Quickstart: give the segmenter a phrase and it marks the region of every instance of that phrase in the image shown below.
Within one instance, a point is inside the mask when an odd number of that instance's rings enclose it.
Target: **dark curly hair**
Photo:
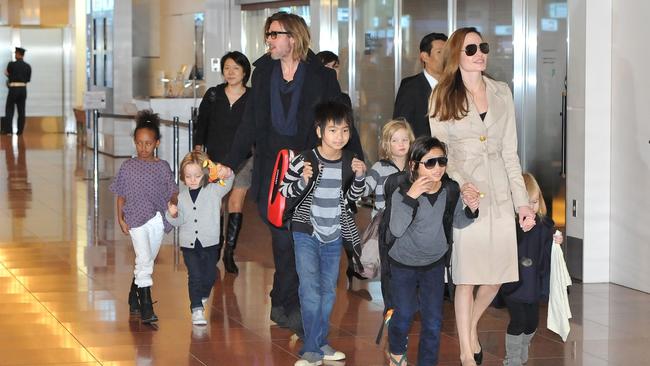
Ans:
[[[161,136],[160,131],[160,119],[158,114],[149,109],[145,109],[138,112],[135,118],[136,126],[133,133],[134,138],[138,130],[143,129],[148,129],[153,132],[156,140],[160,140]]]

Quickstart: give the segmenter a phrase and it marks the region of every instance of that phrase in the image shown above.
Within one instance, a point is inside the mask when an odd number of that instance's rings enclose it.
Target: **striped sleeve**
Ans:
[[[366,177],[364,176],[362,177],[358,177],[360,178],[355,177],[353,183],[347,193],[347,199],[350,200],[355,201],[362,197],[365,189],[365,181]]]
[[[372,167],[366,177],[365,184],[365,188],[363,196],[368,196],[374,192],[378,184],[380,176],[379,169],[381,169],[381,162],[376,162]]]
[[[302,177],[302,172],[304,164],[304,159],[302,155],[297,155],[290,163],[289,167],[280,185],[279,191],[283,196],[288,198],[293,197],[297,197],[301,195],[306,186]]]

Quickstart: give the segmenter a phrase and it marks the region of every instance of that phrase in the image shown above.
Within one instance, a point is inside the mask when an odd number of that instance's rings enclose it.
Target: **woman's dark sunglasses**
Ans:
[[[417,162],[420,164],[424,164],[425,168],[429,169],[433,169],[436,165],[437,163],[440,167],[444,167],[447,165],[448,159],[447,157],[443,156],[439,157],[431,158],[425,161],[421,161]]]
[[[269,37],[274,40],[278,38],[276,37],[280,34],[285,34],[289,35],[290,33],[291,32],[283,31],[270,31],[265,33],[266,38],[270,38]]]
[[[479,49],[484,54],[488,54],[489,52],[489,44],[486,42],[484,42],[477,45],[478,44],[471,44],[467,45],[463,51],[465,52],[467,56],[472,56],[476,54]]]

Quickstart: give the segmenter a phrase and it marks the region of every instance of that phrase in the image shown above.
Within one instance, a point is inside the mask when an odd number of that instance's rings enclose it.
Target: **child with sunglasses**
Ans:
[[[395,366],[407,365],[406,355],[409,331],[415,314],[419,308],[422,322],[418,352],[418,365],[437,365],[442,320],[445,262],[445,256],[451,242],[451,225],[446,227],[445,220],[449,219],[453,227],[460,228],[470,225],[478,215],[478,205],[464,207],[464,201],[458,200],[459,188],[457,183],[446,176],[447,154],[445,144],[433,137],[423,136],[414,141],[409,150],[407,166],[407,177],[390,196],[390,215],[389,230],[396,239],[388,254],[391,268],[390,286],[392,295],[393,314],[388,326],[390,365]],[[456,197],[451,217],[446,217],[447,195]]]

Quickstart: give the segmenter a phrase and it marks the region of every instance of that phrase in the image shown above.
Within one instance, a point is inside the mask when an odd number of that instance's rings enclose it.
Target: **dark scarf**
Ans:
[[[277,62],[273,68],[271,75],[270,85],[271,109],[271,116],[272,124],[278,134],[286,136],[295,136],[297,132],[297,122],[296,117],[305,75],[305,65],[300,61],[292,82],[288,83],[284,83],[280,62]],[[285,113],[280,93],[285,94],[291,93],[291,100],[288,113]]]

